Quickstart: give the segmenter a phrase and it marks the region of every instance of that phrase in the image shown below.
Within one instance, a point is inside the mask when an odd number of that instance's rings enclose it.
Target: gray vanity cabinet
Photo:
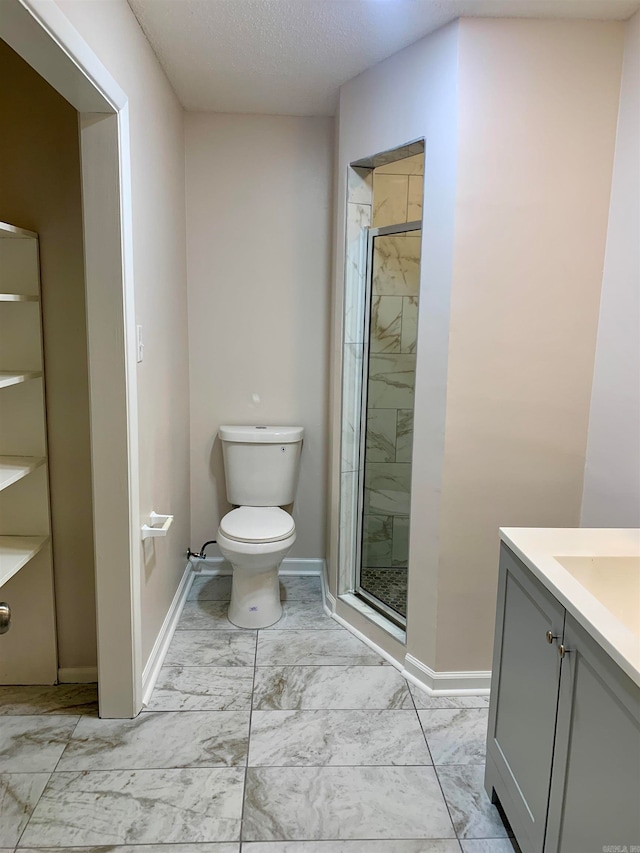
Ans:
[[[562,637],[565,610],[503,544],[501,551],[492,683],[492,694],[489,717],[486,774],[486,788],[490,796],[497,795],[524,853],[540,853],[543,849],[555,733],[560,664],[555,638]]]
[[[640,689],[506,546],[502,544],[485,780],[486,792],[501,803],[523,853],[600,853],[608,848],[631,851],[640,841]]]
[[[597,642],[567,613],[562,646],[567,650],[562,662],[557,727],[545,848],[545,853],[599,853],[608,848],[623,850],[640,849],[640,689],[611,660]]]

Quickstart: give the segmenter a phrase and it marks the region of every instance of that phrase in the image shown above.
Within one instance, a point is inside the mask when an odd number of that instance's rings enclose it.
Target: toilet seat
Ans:
[[[295,530],[295,523],[291,515],[278,507],[264,507],[242,506],[227,513],[220,522],[220,532],[230,540],[248,543],[263,543],[276,542],[288,538]]]

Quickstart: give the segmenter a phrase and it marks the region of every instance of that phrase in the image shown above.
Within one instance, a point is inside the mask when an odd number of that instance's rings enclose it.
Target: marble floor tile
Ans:
[[[70,853],[239,853],[240,849],[239,843],[235,842],[212,843],[174,844],[169,845],[161,844],[134,845],[86,846],[67,848]],[[52,848],[40,847],[19,847],[20,853],[53,853]],[[8,852],[0,850],[0,853]]]
[[[195,578],[188,596],[188,601],[203,601],[210,600],[229,601],[231,596],[232,575],[220,575],[218,576],[199,576]]]
[[[249,754],[249,766],[315,766],[430,765],[431,761],[415,712],[400,710],[349,710],[345,711],[325,710],[304,710],[300,711],[254,711],[252,715]]]
[[[77,716],[83,714],[98,716],[97,684],[62,684],[54,686],[0,686],[0,715],[18,715],[67,714]]]
[[[454,838],[454,831],[433,768],[429,767],[300,767],[256,768],[248,767],[243,833],[244,841],[403,838]]]
[[[322,601],[322,584],[319,576],[293,576],[281,575],[279,579],[280,585],[281,601],[303,601],[307,600]]]
[[[280,596],[282,601],[297,600],[321,600],[321,579],[317,576],[295,576],[281,575],[279,579],[280,589]],[[232,576],[205,577],[197,578],[194,582],[188,597],[188,601],[229,601],[231,596]]]
[[[56,773],[52,775],[21,839],[21,845],[28,847],[177,843],[239,840],[244,770],[237,768],[215,769],[143,770]]]
[[[249,731],[249,711],[194,711],[189,713],[175,712],[144,713],[132,720],[96,720],[88,718],[81,720],[58,765],[56,771],[79,770],[102,770],[237,766],[246,762]]]
[[[455,766],[451,765],[440,765],[436,770],[455,828],[459,838],[493,838],[506,837],[508,833],[501,819],[497,808],[492,804],[483,787],[484,773],[484,766],[478,765]]]
[[[253,709],[265,710],[328,709],[340,710],[359,709],[413,709],[413,703],[405,680],[394,667],[351,666],[285,666],[281,667],[257,667],[253,699]]]
[[[460,845],[456,840],[450,839],[430,840],[432,839],[410,840],[384,839],[386,840],[346,841],[302,841],[259,842],[243,843],[242,848],[243,853],[460,853]]]
[[[164,662],[165,666],[179,665],[198,666],[253,666],[255,660],[256,632],[243,630],[228,631],[188,630],[176,632],[170,645]]]
[[[195,601],[186,601],[177,627],[177,631],[190,630],[213,630],[236,631],[244,630],[232,624],[227,617],[229,605],[229,600],[201,600]]]
[[[166,666],[161,668],[160,673],[146,711],[208,711],[245,710],[250,709],[254,671],[252,666],[229,667],[218,667]]]
[[[14,847],[17,843],[42,793],[49,778],[49,773],[20,773],[10,774],[1,772],[0,777],[0,846]]]
[[[454,765],[471,764],[485,764],[488,717],[488,709],[431,709],[417,711],[435,765],[447,764]]]
[[[355,636],[344,629],[340,631],[309,630],[291,631],[261,631],[258,638],[257,658],[256,662],[258,666],[307,665],[387,665],[384,660]]]
[[[2,720],[0,727],[0,766],[5,773],[44,772],[53,771],[78,721],[78,717],[70,716],[46,715],[44,716],[9,716]]]
[[[462,840],[461,843],[463,853],[519,853],[519,849],[511,838],[494,838],[490,839],[474,839]]]
[[[489,708],[489,695],[467,696],[457,696],[449,697],[431,696],[413,684],[409,682],[408,685],[414,700],[417,710],[436,709],[477,708]]]
[[[274,630],[303,628],[333,630],[342,628],[339,624],[325,613],[322,607],[321,598],[309,601],[303,600],[283,601],[283,610],[281,618],[267,629]],[[244,630],[233,625],[227,618],[229,602],[210,601],[187,602],[177,627],[178,631],[193,630],[230,630],[239,631]]]
[[[316,630],[344,630],[342,626],[324,612],[321,601],[293,601],[283,603],[283,612],[280,620],[264,630],[283,630],[290,629],[295,630],[299,629]]]

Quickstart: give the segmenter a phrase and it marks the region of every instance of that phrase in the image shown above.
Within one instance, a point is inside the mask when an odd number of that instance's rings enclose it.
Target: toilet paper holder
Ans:
[[[174,515],[163,515],[152,511],[149,517],[149,523],[142,526],[142,540],[154,537],[165,537],[174,519]]]

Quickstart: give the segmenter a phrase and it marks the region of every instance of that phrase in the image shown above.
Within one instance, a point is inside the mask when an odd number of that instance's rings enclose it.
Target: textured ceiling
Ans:
[[[448,22],[460,16],[627,19],[640,7],[640,0],[128,0],[131,7],[184,107],[195,111],[303,115],[333,115],[339,86],[349,79]]]

